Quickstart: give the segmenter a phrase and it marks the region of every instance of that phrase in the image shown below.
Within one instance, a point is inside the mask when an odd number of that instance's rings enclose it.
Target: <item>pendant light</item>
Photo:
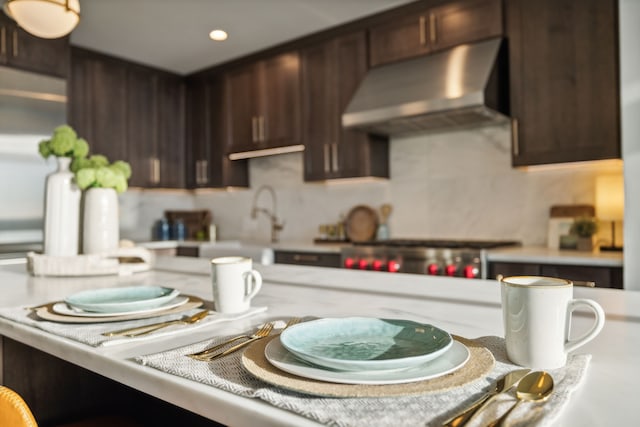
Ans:
[[[20,27],[29,33],[38,37],[50,39],[62,37],[70,33],[77,25],[80,19],[80,9],[79,0],[6,0],[4,7],[5,13],[16,21]]]

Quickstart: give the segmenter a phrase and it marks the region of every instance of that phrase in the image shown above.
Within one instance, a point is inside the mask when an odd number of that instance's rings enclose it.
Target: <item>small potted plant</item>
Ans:
[[[579,217],[574,220],[570,232],[578,237],[577,242],[577,249],[583,251],[592,251],[594,246],[594,236],[598,230],[598,224],[596,219],[592,217]]]

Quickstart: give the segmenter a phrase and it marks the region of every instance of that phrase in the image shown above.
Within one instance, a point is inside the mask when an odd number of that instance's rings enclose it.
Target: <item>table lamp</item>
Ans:
[[[601,246],[600,249],[606,251],[622,251],[622,246],[616,246],[615,239],[615,226],[617,221],[623,221],[624,217],[624,188],[622,175],[603,175],[596,178],[596,212],[598,220],[607,221],[611,221],[611,246]]]

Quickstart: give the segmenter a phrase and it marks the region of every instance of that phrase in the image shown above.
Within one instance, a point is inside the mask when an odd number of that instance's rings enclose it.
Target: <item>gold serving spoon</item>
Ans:
[[[517,387],[517,391],[516,396],[518,400],[508,411],[499,418],[487,426],[490,427],[498,427],[502,425],[512,411],[521,403],[525,401],[532,402],[541,402],[546,400],[552,393],[554,389],[554,381],[549,373],[542,371],[535,371],[525,376],[520,382]]]

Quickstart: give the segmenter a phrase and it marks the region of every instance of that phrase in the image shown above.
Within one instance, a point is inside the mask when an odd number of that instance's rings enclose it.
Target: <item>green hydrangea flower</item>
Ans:
[[[89,157],[89,161],[90,167],[97,168],[103,167],[107,167],[109,165],[109,161],[107,157],[103,155],[93,155]]]
[[[111,166],[113,168],[120,171],[124,176],[124,178],[128,180],[131,176],[131,168],[129,164],[129,163],[119,160],[114,162]]]
[[[106,188],[115,188],[117,181],[117,174],[109,167],[100,167],[96,169],[96,181],[99,187]]]
[[[51,151],[49,147],[49,140],[43,140],[39,143],[38,148],[39,152],[42,157],[45,158],[49,157],[51,155]]]
[[[78,138],[75,142],[74,150],[74,154],[73,154],[75,158],[84,158],[88,155],[89,151],[89,146],[86,140],[82,138]]]
[[[89,151],[89,146],[86,140],[78,137],[76,132],[69,125],[61,125],[54,129],[51,139],[41,141],[38,148],[39,152],[42,157],[46,158],[52,155],[59,157],[73,157],[75,158],[86,157]]]
[[[92,168],[85,168],[77,171],[75,175],[76,183],[80,189],[86,189],[92,187],[96,182],[96,170]]]

